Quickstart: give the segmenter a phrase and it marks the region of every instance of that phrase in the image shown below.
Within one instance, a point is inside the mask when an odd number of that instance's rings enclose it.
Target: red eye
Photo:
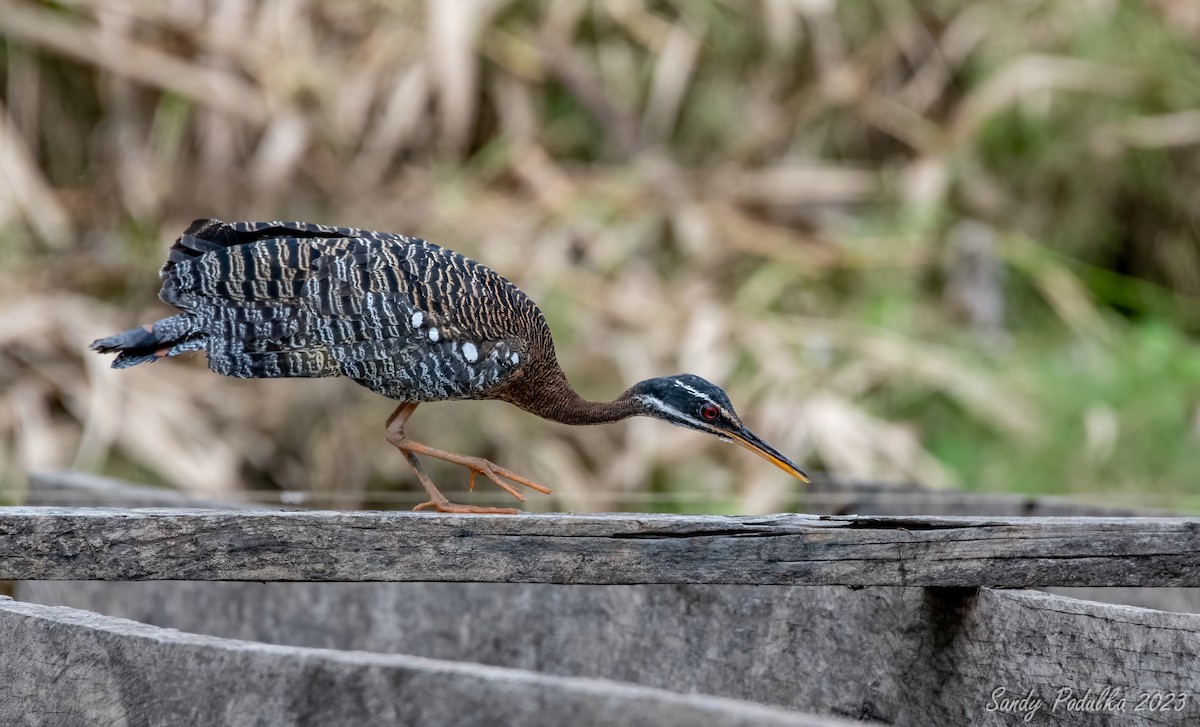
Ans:
[[[712,420],[717,418],[719,412],[717,406],[709,404],[701,408],[700,413],[705,420]]]

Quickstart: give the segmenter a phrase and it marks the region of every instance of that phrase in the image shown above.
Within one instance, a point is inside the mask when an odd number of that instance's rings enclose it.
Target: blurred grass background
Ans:
[[[0,485],[17,501],[27,469],[70,466],[222,496],[249,490],[314,494],[348,506],[419,500],[410,473],[381,435],[391,403],[344,380],[236,381],[209,374],[201,356],[118,372],[84,348],[92,338],[163,316],[156,273],[170,242],[192,218],[300,219],[417,234],[486,262],[530,293],[549,317],[565,370],[585,396],[608,399],[641,378],[690,370],[724,385],[746,422],[812,472],[981,490],[1070,494],[1200,510],[1200,244],[1200,6],[1189,0],[917,0],[507,1],[0,0]],[[751,513],[804,508],[802,487],[743,451],[650,420],[580,429],[544,423],[499,402],[424,405],[411,430],[436,446],[490,457],[557,490],[529,507],[583,510],[652,509]],[[432,476],[454,491],[466,474],[430,463]],[[494,487],[471,494],[469,502],[501,501]]]

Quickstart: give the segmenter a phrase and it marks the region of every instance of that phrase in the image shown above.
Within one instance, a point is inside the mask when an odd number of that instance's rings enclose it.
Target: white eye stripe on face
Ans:
[[[737,419],[729,409],[712,399],[709,395],[694,388],[676,379],[674,383],[681,388],[704,400],[709,404],[714,406],[730,420],[737,421]]]
[[[697,429],[715,434],[725,440],[729,441],[728,437],[723,433],[713,427],[690,416],[685,414],[674,408],[667,405],[660,400],[651,396],[639,396],[638,400],[647,405],[653,408],[666,413],[677,419],[687,422]]]
[[[691,386],[680,381],[674,381],[675,385],[686,390],[695,396],[702,399],[710,404],[717,406],[723,410],[723,408],[707,394],[696,389]]]

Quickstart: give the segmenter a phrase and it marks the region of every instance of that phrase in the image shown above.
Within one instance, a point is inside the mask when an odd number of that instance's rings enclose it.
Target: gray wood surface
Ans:
[[[937,594],[938,609],[924,625],[928,647],[912,665],[910,684],[917,693],[932,695],[939,717],[935,724],[1021,724],[1026,710],[986,712],[996,688],[1005,687],[1007,696],[1018,700],[1031,692],[1043,704],[1034,713],[1033,724],[1103,727],[1200,726],[1200,616],[1094,603],[1039,592],[983,589]],[[1054,704],[1059,697],[1069,698],[1063,690],[1069,690],[1072,698],[1109,694],[1112,700]],[[1161,702],[1168,694],[1185,696],[1164,709]],[[1159,704],[1159,710],[1145,707],[1143,695],[1150,704]]]
[[[748,699],[794,710],[852,717],[896,725],[1200,725],[1196,696],[1200,689],[1200,617],[1079,601],[1035,592],[986,589],[711,585],[577,585],[478,583],[269,583],[41,581],[17,584],[19,598],[51,604],[64,604],[206,634],[299,646],[382,651],[531,670],[559,676],[615,679],[663,689]],[[1115,693],[1128,699],[1122,707],[1091,712],[1053,703],[1065,688],[1077,695]],[[1027,723],[1024,711],[987,711],[998,687],[1014,698],[1032,692],[1042,704]],[[1189,694],[1181,710],[1137,711],[1140,694]],[[87,497],[97,503],[124,504],[129,490],[87,484]],[[728,527],[674,540],[740,537],[761,540],[770,537]],[[1181,589],[1077,589],[1078,594],[1114,594],[1190,593]],[[33,680],[54,685],[58,675],[53,659],[36,665]],[[636,540],[666,540],[659,523],[644,523]]]
[[[916,484],[904,484],[817,479],[803,490],[801,507],[812,514],[905,515],[959,515],[981,517],[1010,516],[1168,516],[1176,514],[1160,508],[1136,507],[1093,503],[1061,497],[1007,493],[980,492],[928,487]]]
[[[0,508],[0,579],[336,581],[442,581],[607,584],[663,583],[888,586],[1200,586],[1200,520],[1193,518],[1007,518],[809,516],[731,517],[659,515],[451,515],[426,513],[238,511],[169,509]]]
[[[959,516],[984,517],[1019,516],[1170,516],[1178,514],[1163,509],[1096,504],[1060,497],[978,492],[928,487],[910,483],[905,484],[818,479],[805,487],[802,497],[802,510],[814,515]],[[265,504],[249,504],[236,499],[253,493],[233,492],[234,500],[209,500],[168,488],[131,484],[123,481],[70,470],[29,472],[27,500],[22,504],[44,506],[198,507],[225,509],[279,509]],[[285,497],[289,494],[308,496],[313,493],[275,493],[270,494]],[[360,493],[367,498],[386,493]],[[315,499],[320,500],[323,494],[315,493]]]
[[[1058,498],[970,492],[929,488],[918,485],[817,479],[811,486],[811,513],[826,515],[958,515],[978,517],[1012,516],[1083,515],[1129,516],[1171,515],[1161,511],[1099,506]],[[170,489],[131,484],[122,481],[69,470],[30,472],[25,504],[33,506],[118,507],[154,507],[158,506],[226,509],[248,507],[240,504],[209,501]],[[1200,613],[1200,588],[1160,587],[1049,587],[1048,592],[1072,598],[1186,613]]]
[[[48,607],[0,599],[0,723],[7,725],[44,725],[54,727],[148,725],[400,725],[612,725],[791,725],[797,727],[836,727],[850,722],[794,713],[755,704],[699,695],[687,695],[601,680],[555,676],[526,671],[405,656],[266,645],[182,633],[67,608]]]
[[[1134,712],[1136,694],[1158,692],[1200,695],[1200,617],[1082,602],[1029,591],[936,589],[756,586],[584,586],[456,583],[326,584],[40,582],[23,584],[18,596],[52,604],[71,605],[192,632],[302,646],[381,651],[531,670],[558,675],[604,678],[676,691],[751,700],[792,710],[903,725],[1021,724],[1020,719],[986,710],[994,690],[1002,687],[1022,697],[1031,689],[1047,703],[1033,725],[1200,725],[1200,702],[1162,713]],[[1079,694],[1117,688],[1133,698],[1122,713],[1104,716],[1051,710],[1055,696],[1066,687]]]
[[[24,504],[34,506],[94,507],[104,506],[130,508],[174,507],[185,508],[212,508],[229,510],[252,509],[273,509],[255,505],[205,498],[172,488],[129,483],[122,480],[69,470],[54,470],[29,472]]]
[[[1200,588],[1155,588],[1051,587],[1042,589],[1052,594],[1068,598],[1182,613],[1200,614]]]

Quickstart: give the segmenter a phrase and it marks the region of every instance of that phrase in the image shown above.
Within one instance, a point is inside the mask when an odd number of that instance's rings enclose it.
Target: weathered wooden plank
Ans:
[[[896,725],[955,724],[1022,724],[1021,715],[987,710],[997,686],[1044,700],[1032,724],[1081,725],[1191,725],[1199,721],[1194,701],[1166,712],[1136,711],[1138,693],[1197,692],[1198,617],[1118,608],[1014,591],[901,588],[694,586],[565,586],[534,584],[404,583],[153,583],[34,582],[19,584],[19,597],[80,607],[203,633],[298,645],[388,651],[533,669],[557,674],[614,678],[663,688],[745,698],[805,711],[878,719]],[[1084,712],[1053,703],[1061,689],[1099,693],[1108,688],[1133,697],[1120,712]],[[99,504],[124,495],[103,488],[92,492]]]
[[[0,600],[0,720],[3,724],[90,725],[177,725],[200,724],[249,725],[431,724],[458,725],[693,725],[836,727],[850,722],[788,712],[761,705],[699,695],[689,695],[601,680],[545,675],[527,671],[403,656],[267,645],[187,634],[71,609]]]
[[[0,579],[339,581],[443,581],[605,584],[678,583],[781,585],[921,586],[1200,586],[1200,520],[1193,518],[1021,518],[805,516],[735,517],[648,515],[574,515],[470,516],[419,513],[9,508],[0,510]]]
[[[844,514],[900,516],[925,515],[991,517],[1016,516],[1168,516],[1176,514],[1161,508],[1135,507],[1098,504],[1054,496],[965,491],[952,489],[932,488],[916,484],[897,484],[817,479],[803,491],[801,504],[805,511],[815,514]]]
[[[1191,614],[1200,614],[1200,588],[1123,588],[1101,587],[1051,587],[1040,590],[1062,597],[1090,601]]]
[[[1200,725],[1200,616],[1094,603],[1038,592],[981,589],[959,593],[957,604],[942,596],[935,618],[928,620],[925,638],[929,646],[912,665],[910,687],[927,697],[939,716],[935,724],[1044,724],[1098,727],[1137,725],[1148,727]]]
[[[1200,702],[1159,713],[1133,710],[1138,693],[1200,693],[1200,617],[1076,601],[1027,592],[947,589],[750,586],[566,586],[542,584],[323,584],[38,582],[23,585],[18,597],[91,609],[192,632],[302,646],[382,651],[629,682],[653,687],[756,701],[802,712],[872,719],[895,725],[1021,724],[1019,717],[986,711],[996,688],[1020,699],[1032,689],[1045,703],[1034,724],[1075,725],[1105,724],[1094,716],[1069,712],[1063,703],[1052,713],[1053,699],[1066,687],[1077,695],[1111,688],[1134,698],[1112,725],[1189,725],[1200,723]]]
[[[1094,504],[1060,497],[978,492],[926,487],[922,485],[818,479],[804,489],[801,504],[805,512],[818,515],[957,516],[988,517],[1021,516],[1170,516],[1178,514],[1162,509]],[[226,509],[279,509],[268,505],[206,499],[172,489],[139,485],[77,471],[56,470],[29,472],[26,505],[46,506],[196,507]],[[243,497],[250,493],[234,493]]]
[[[913,484],[901,485],[866,482],[817,480],[811,487],[816,495],[810,512],[814,514],[899,515],[964,515],[973,517],[1072,515],[1171,515],[1160,511],[1124,509],[1080,504],[1074,501],[1054,498],[954,491],[928,488]],[[29,488],[25,504],[33,506],[113,507],[146,507],[239,508],[243,505],[209,501],[172,490],[133,484],[80,472],[61,470],[29,473]],[[1133,587],[1081,588],[1050,587],[1049,592],[1073,598],[1187,613],[1200,613],[1200,588]]]
[[[237,509],[277,509],[220,500],[203,498],[194,494],[170,488],[133,484],[120,480],[72,470],[55,470],[51,471],[36,471],[28,473],[28,489],[24,505],[43,506],[150,508],[159,507]]]

